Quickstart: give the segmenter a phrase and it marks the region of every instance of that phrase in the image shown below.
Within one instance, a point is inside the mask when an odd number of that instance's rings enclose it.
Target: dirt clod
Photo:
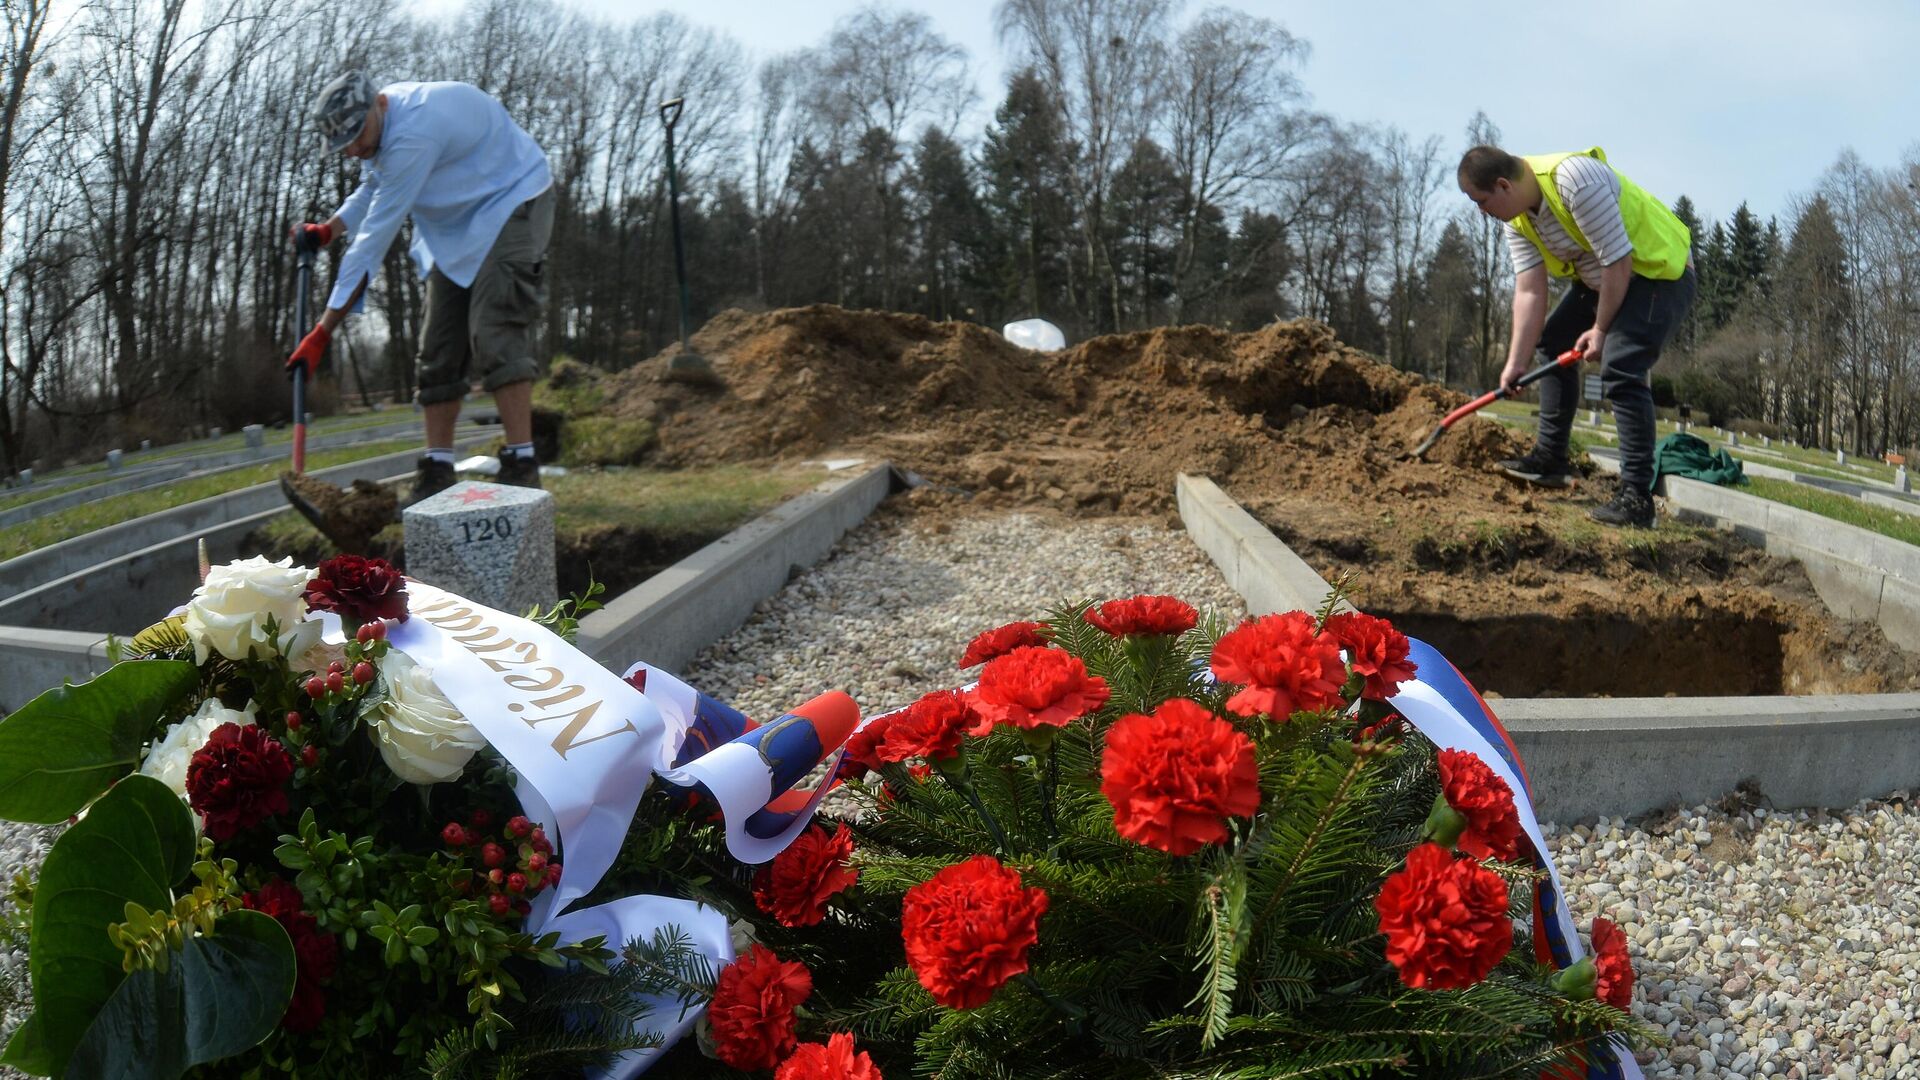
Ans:
[[[343,488],[310,475],[288,471],[281,474],[281,483],[293,505],[343,552],[366,554],[373,537],[394,520],[398,498],[390,488],[365,480],[355,480],[349,488]]]

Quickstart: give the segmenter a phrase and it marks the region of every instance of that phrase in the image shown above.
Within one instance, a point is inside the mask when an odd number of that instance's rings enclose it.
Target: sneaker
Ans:
[[[1568,461],[1563,457],[1556,457],[1537,447],[1523,457],[1503,460],[1497,463],[1497,467],[1509,476],[1544,487],[1565,488],[1572,484]]]
[[[1649,493],[1637,487],[1621,484],[1610,504],[1589,509],[1588,515],[1591,519],[1607,525],[1652,528],[1655,523],[1655,509],[1652,497]]]
[[[499,484],[537,489],[542,489],[538,462],[533,456],[505,456],[500,459],[500,468],[495,480]]]
[[[453,465],[448,462],[441,462],[424,456],[418,460],[414,481],[408,495],[400,502],[398,510],[402,511],[452,486],[457,481]]]

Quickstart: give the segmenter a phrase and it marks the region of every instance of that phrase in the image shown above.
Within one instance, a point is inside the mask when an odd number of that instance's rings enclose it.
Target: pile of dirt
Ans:
[[[1476,654],[1475,675],[1497,692],[1518,694],[1862,692],[1920,687],[1920,661],[1887,643],[1876,627],[1831,620],[1799,570],[1714,533],[1669,524],[1652,533],[1592,526],[1581,511],[1611,494],[1610,481],[1547,494],[1514,485],[1491,465],[1525,448],[1511,432],[1479,419],[1456,426],[1422,462],[1404,457],[1462,397],[1342,345],[1325,325],[1299,320],[1238,334],[1196,325],[1101,337],[1052,354],[1023,350],[978,325],[822,305],[762,313],[724,312],[692,338],[724,381],[720,387],[687,386],[664,378],[672,349],[604,381],[604,415],[655,426],[658,465],[683,467],[843,456],[885,457],[931,481],[918,500],[955,511],[1040,505],[1074,513],[1171,514],[1177,471],[1210,476],[1330,579],[1351,569],[1362,608],[1394,616],[1448,651]]]
[[[659,463],[673,467],[850,453],[884,454],[942,486],[982,499],[981,505],[1043,501],[1096,510],[1155,513],[1173,507],[1172,472],[1184,471],[1259,485],[1330,482],[1337,491],[1391,480],[1391,460],[1421,438],[1459,397],[1346,348],[1322,325],[1301,320],[1239,335],[1196,325],[1097,338],[1055,354],[1031,353],[976,325],[821,305],[759,314],[725,312],[692,338],[696,351],[711,359],[726,385],[718,389],[683,386],[664,380],[667,352],[608,381],[608,412],[657,426]],[[1450,435],[1412,475],[1431,479],[1434,470],[1479,469],[1509,449],[1498,429],[1483,427]],[[1332,455],[1365,460],[1358,475],[1314,477],[1309,460]]]

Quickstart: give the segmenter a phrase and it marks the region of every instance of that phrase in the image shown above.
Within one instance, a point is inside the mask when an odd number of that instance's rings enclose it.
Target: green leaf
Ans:
[[[147,776],[127,776],[94,804],[88,814],[59,837],[44,862],[35,892],[29,941],[30,979],[44,1053],[33,1060],[51,1065],[49,1072],[60,1074],[88,1026],[125,978],[122,951],[107,938],[106,926],[124,920],[126,903],[133,902],[153,912],[172,907],[171,887],[185,877],[194,859],[195,835],[189,810],[166,785]],[[25,1066],[14,1058],[17,1039],[0,1063]]]
[[[199,676],[193,664],[185,661],[144,660],[121,662],[89,682],[47,690],[0,723],[0,818],[43,824],[60,824],[137,766],[143,741],[163,712],[195,687]]]
[[[0,1058],[5,1063],[35,1076],[50,1076],[55,1071],[51,1050],[46,1044],[45,1035],[37,1011],[29,1015],[15,1031]]]
[[[192,938],[173,955],[165,973],[145,969],[128,976],[86,1032],[70,1062],[69,1076],[125,1077],[129,1080],[174,1080],[192,1067],[244,1052],[271,1035],[284,1014],[296,983],[296,957],[288,934],[275,919],[257,911],[234,911],[221,917],[214,935]]]

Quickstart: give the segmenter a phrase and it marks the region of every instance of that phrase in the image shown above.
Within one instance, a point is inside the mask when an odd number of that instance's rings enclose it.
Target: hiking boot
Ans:
[[[1509,476],[1544,487],[1565,488],[1572,484],[1568,462],[1564,456],[1555,456],[1537,447],[1523,457],[1503,460],[1497,463],[1497,467]]]
[[[400,503],[396,514],[452,486],[457,481],[453,464],[422,456],[417,463],[416,474],[410,491]]]
[[[1636,486],[1621,483],[1610,504],[1589,509],[1588,517],[1606,525],[1651,528],[1655,525],[1655,510],[1652,495]]]
[[[537,489],[542,489],[538,462],[533,456],[508,455],[500,458],[500,468],[495,480],[499,484]]]

